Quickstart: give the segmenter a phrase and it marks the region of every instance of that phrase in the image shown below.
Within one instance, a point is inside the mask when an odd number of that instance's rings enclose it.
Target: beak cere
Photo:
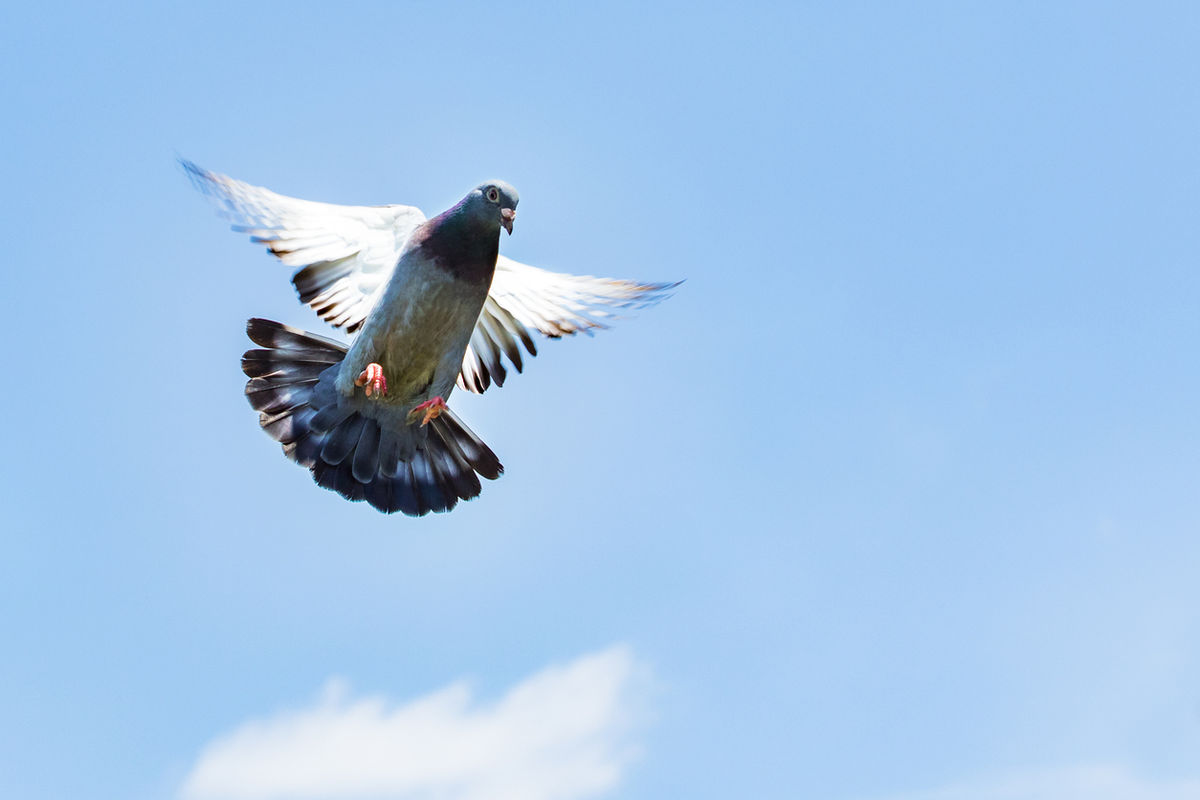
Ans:
[[[513,227],[513,223],[516,211],[512,209],[501,209],[501,224],[511,236]]]

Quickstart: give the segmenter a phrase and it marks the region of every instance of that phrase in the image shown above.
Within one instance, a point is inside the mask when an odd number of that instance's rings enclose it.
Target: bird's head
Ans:
[[[467,203],[473,211],[489,221],[497,221],[511,236],[519,196],[515,188],[503,181],[496,180],[482,183],[473,190],[466,199]]]

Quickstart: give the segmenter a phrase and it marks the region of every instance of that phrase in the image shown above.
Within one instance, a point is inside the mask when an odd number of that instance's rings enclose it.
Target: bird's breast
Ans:
[[[428,271],[423,275],[413,275],[405,291],[396,293],[380,311],[382,315],[371,333],[378,360],[383,367],[388,381],[388,399],[401,404],[426,399],[425,395],[448,394],[456,379],[464,353],[487,295],[487,288],[456,281],[442,271]]]

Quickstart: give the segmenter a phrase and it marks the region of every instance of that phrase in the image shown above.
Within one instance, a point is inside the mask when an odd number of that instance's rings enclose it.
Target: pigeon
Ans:
[[[644,283],[552,273],[499,256],[500,229],[512,233],[519,197],[515,188],[500,180],[482,182],[451,208],[429,220],[414,206],[344,206],[289,198],[179,160],[195,187],[215,201],[222,215],[288,266],[299,267],[291,279],[300,298],[332,326],[357,334],[350,345],[266,319],[250,319],[246,333],[259,348],[244,353],[242,367],[249,380],[244,391],[265,432],[282,445],[285,456],[309,470],[315,482],[351,501],[365,501],[381,512],[416,516],[446,511],[481,494],[480,478],[495,480],[504,472],[498,457],[445,404],[455,387],[479,394],[506,381],[508,363],[520,373],[525,365],[519,343],[531,357],[537,354],[532,331],[552,339],[606,328],[618,309],[644,308],[662,300],[679,283]]]

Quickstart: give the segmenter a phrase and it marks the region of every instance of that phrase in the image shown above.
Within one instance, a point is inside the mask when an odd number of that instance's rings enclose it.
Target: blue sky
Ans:
[[[0,11],[0,175],[9,357],[0,567],[0,795],[27,798],[399,797],[924,799],[1071,798],[1174,800],[1200,792],[1200,379],[1199,10],[1187,3],[581,5],[209,4],[9,5]],[[504,388],[450,402],[502,458],[508,473],[447,516],[390,519],[318,488],[265,437],[241,394],[245,318],[259,315],[326,333],[288,286],[288,270],[226,228],[175,166],[175,156],[291,196],[351,204],[409,203],[436,214],[484,178],[503,177],[521,191],[521,216],[504,254],[558,272],[686,282],[672,299],[592,339],[553,342]],[[353,753],[383,752],[376,763],[313,762],[339,730]],[[437,749],[444,771],[411,771],[413,741]],[[299,764],[315,771],[300,789],[278,782]]]

